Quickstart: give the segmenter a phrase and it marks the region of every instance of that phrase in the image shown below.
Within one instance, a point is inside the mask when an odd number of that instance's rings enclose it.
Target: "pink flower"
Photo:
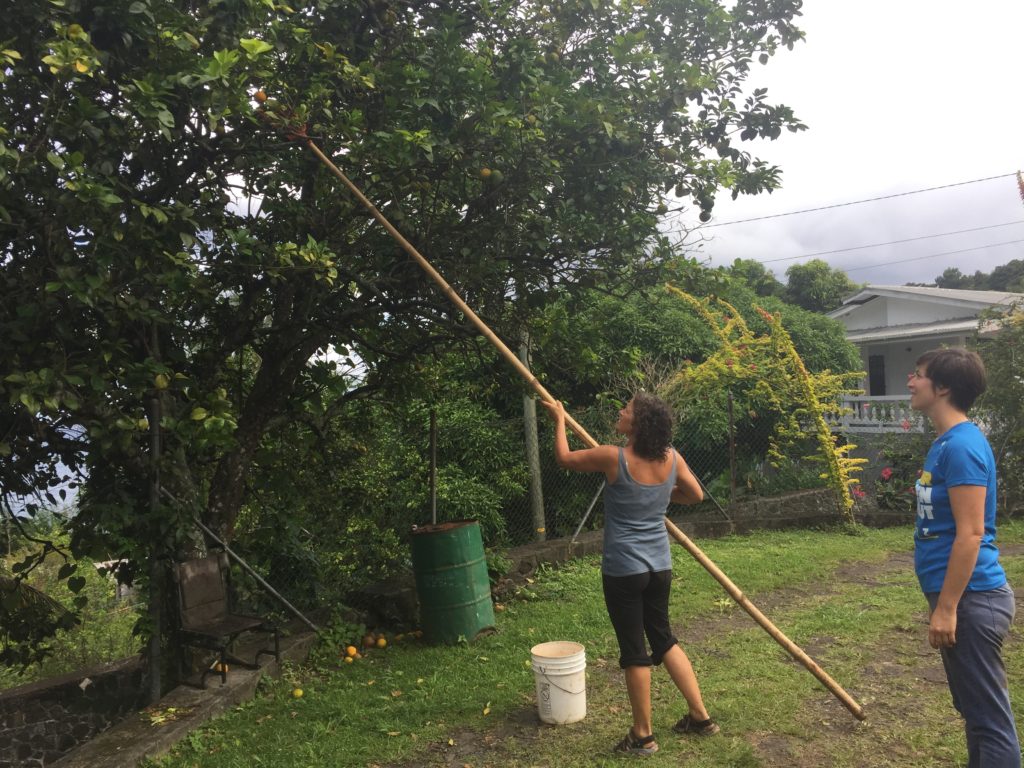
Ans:
[[[904,418],[901,423],[901,426],[904,431],[909,431],[911,427],[911,423],[908,419]]]
[[[851,493],[854,497],[859,499],[865,497],[866,495],[865,491],[858,486],[851,487]]]
[[[880,476],[883,481],[888,481],[892,476],[893,472],[890,467],[886,467],[881,470]]]

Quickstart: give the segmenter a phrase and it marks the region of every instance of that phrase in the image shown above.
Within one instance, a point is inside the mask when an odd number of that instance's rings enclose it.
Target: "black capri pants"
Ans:
[[[668,608],[672,571],[666,570],[619,577],[602,575],[603,589],[606,605],[620,648],[619,667],[659,665],[666,652],[678,643],[670,628]],[[645,633],[652,649],[649,655],[644,639]]]

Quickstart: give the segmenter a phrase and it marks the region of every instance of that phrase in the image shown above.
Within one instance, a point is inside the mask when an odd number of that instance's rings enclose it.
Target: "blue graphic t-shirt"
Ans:
[[[966,591],[984,591],[998,588],[1006,583],[1005,574],[998,560],[998,550],[995,545],[996,491],[995,461],[989,442],[973,422],[963,422],[951,428],[934,441],[927,455],[923,470],[916,484],[917,512],[915,535],[915,569],[923,592],[941,592],[956,531],[949,499],[949,487],[968,485],[986,487],[984,522],[984,532],[976,565]]]

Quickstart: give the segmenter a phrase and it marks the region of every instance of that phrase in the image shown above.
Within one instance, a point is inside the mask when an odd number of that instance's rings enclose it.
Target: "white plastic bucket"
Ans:
[[[585,652],[584,646],[578,643],[566,641],[555,641],[538,644],[531,649],[532,667],[535,675],[536,691],[539,716],[543,722],[551,724],[564,724],[576,722],[583,719],[586,713]]]

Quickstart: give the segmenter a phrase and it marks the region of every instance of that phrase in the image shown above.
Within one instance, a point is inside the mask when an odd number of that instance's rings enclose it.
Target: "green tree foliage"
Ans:
[[[988,290],[1024,292],[1024,260],[1014,259],[1006,264],[995,267],[989,275],[986,286]]]
[[[327,596],[334,599],[367,583],[409,570],[407,537],[412,526],[431,523],[429,427],[432,408],[437,418],[437,521],[475,519],[480,522],[485,541],[491,546],[509,541],[507,502],[522,495],[526,484],[521,418],[507,418],[492,405],[505,382],[489,370],[499,362],[490,357],[470,358],[454,353],[426,363],[397,386],[377,397],[343,401],[327,394],[319,401],[307,401],[288,423],[266,435],[254,461],[253,498],[242,507],[237,534],[239,546],[273,583],[289,588],[290,599],[303,605],[316,605]]]
[[[781,297],[785,295],[786,286],[778,281],[772,271],[766,268],[763,263],[753,259],[735,259],[733,263],[725,270],[730,274],[748,285],[758,296],[765,297],[770,296]]]
[[[844,297],[853,292],[859,287],[842,270],[833,268],[821,259],[813,259],[802,264],[796,264],[788,268],[786,272],[788,280],[785,295],[787,301],[808,310],[818,312],[828,312],[840,306]]]
[[[61,554],[57,547],[65,548],[67,543],[60,515],[44,509],[33,520],[21,522],[7,545],[11,553],[0,557],[0,689],[122,658],[138,651],[138,640],[131,635],[136,615],[130,599],[117,600],[115,576],[87,561],[76,561]],[[49,557],[30,568],[24,568],[23,552],[48,547]]]
[[[595,437],[607,429],[621,400],[637,387],[657,392],[680,367],[704,364],[721,346],[710,325],[659,285],[620,297],[594,290],[555,302],[534,324],[536,344],[535,368],[548,388],[568,404],[575,414],[592,405]],[[860,371],[860,357],[839,322],[771,297],[759,297],[745,280],[725,270],[707,269],[690,260],[678,258],[669,263],[666,272],[693,296],[722,298],[735,308],[752,332],[760,336],[772,333],[771,325],[758,310],[759,306],[780,317],[799,355],[813,374],[842,374]],[[706,480],[728,468],[728,407],[726,387],[705,400],[676,400],[679,425],[675,442]],[[740,397],[734,409],[739,462],[750,467],[751,487],[766,488],[763,468],[778,417],[766,404]],[[793,481],[803,483],[807,475],[817,476],[818,472],[793,468]],[[774,474],[779,481],[789,467]]]
[[[752,420],[768,418],[773,424],[767,453],[773,464],[790,463],[810,431],[816,439],[817,451],[813,458],[825,465],[823,475],[836,492],[839,509],[847,523],[854,523],[850,510],[853,504],[850,487],[855,481],[852,476],[866,460],[848,457],[852,445],[839,445],[825,420],[825,414],[839,412],[841,395],[850,393],[852,382],[864,375],[859,371],[834,374],[830,370],[811,375],[778,316],[754,307],[769,326],[768,334],[755,334],[735,307],[718,297],[701,301],[669,284],[669,292],[712,329],[716,340],[715,351],[702,364],[684,364],[664,388],[663,395],[680,411],[691,414],[699,411],[699,418],[691,418],[691,429],[704,431],[711,437],[720,436],[729,429],[728,398],[735,398],[735,408]]]
[[[983,316],[983,323],[995,323],[999,328],[999,335],[979,337],[976,342],[978,351],[985,364],[987,376],[987,389],[976,405],[977,417],[986,425],[1000,470],[1000,504],[1003,511],[1014,512],[1024,500],[1024,313],[1019,305],[1009,312],[1002,314],[990,313]]]
[[[964,275],[958,268],[952,267],[945,269],[943,273],[935,278],[935,285],[940,288],[1018,292],[1024,292],[1024,260],[1015,259],[993,269],[991,273],[984,273],[979,270],[972,275]]]
[[[709,326],[659,285],[620,296],[594,290],[556,301],[535,323],[537,346],[537,370],[544,372],[546,385],[570,403],[587,404],[609,388],[609,372],[614,372],[618,381],[644,385],[642,375],[656,375],[655,370],[674,371],[686,362],[702,363],[719,345]],[[766,333],[771,329],[757,308],[780,314],[801,358],[813,373],[828,370],[839,373],[858,371],[861,364],[856,348],[847,342],[841,324],[822,315],[771,297],[761,297],[746,279],[746,273],[707,269],[683,257],[670,262],[665,273],[694,296],[718,296],[732,304],[756,333]],[[658,382],[646,382],[647,386],[656,387]]]
[[[943,273],[935,278],[935,283],[937,287],[951,289],[962,289],[972,287],[971,278],[962,274],[959,268],[954,267],[950,267],[945,269]]]
[[[764,89],[744,89],[752,67],[802,38],[792,23],[800,0],[680,3],[669,0],[468,3],[238,0],[212,3],[165,0],[27,0],[6,7],[0,66],[0,283],[6,301],[0,313],[0,484],[5,495],[59,494],[61,477],[88,478],[72,541],[75,552],[138,562],[188,547],[193,512],[230,538],[257,482],[253,462],[270,435],[326,387],[314,356],[329,351],[352,356],[362,373],[332,391],[340,400],[354,400],[406,375],[418,356],[471,334],[457,315],[313,157],[259,117],[258,105],[280,123],[307,129],[486,318],[503,331],[516,328],[507,312],[509,295],[544,300],[550,288],[614,283],[665,258],[669,245],[657,228],[657,211],[668,191],[710,210],[717,189],[750,195],[778,186],[779,170],[744,153],[738,142],[803,129],[788,107],[771,104]],[[155,468],[166,496],[149,498]]]

